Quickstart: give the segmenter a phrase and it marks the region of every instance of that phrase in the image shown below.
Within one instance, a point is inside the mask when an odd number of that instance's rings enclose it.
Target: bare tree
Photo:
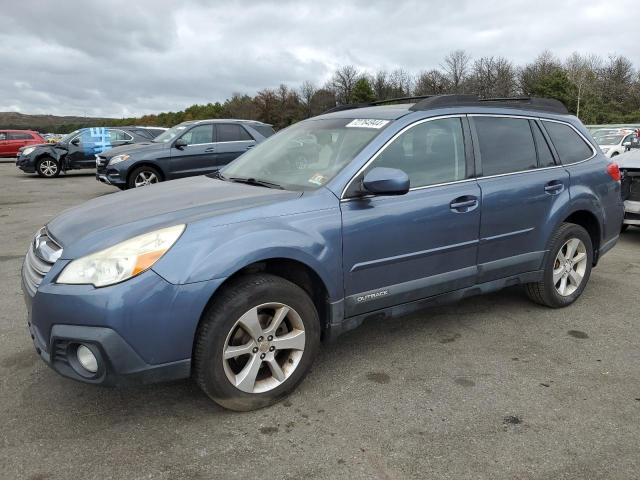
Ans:
[[[352,99],[351,100],[354,85],[360,76],[356,68],[351,65],[345,65],[336,70],[331,81],[331,85],[335,91],[338,102],[344,104],[350,103]]]
[[[503,57],[482,57],[474,61],[472,68],[471,74],[468,80],[470,90],[486,98],[495,97],[508,97],[513,95],[516,89],[517,81],[516,69],[510,61]]]
[[[312,82],[308,81],[304,81],[300,88],[300,97],[305,109],[305,113],[306,117],[310,117],[312,114],[312,107],[311,102],[315,93],[317,90],[315,86]]]
[[[471,58],[464,50],[459,49],[448,54],[444,59],[444,64],[440,66],[445,71],[451,85],[452,93],[464,93],[464,83],[468,74],[468,70]]]
[[[566,72],[569,79],[576,87],[577,92],[576,99],[576,116],[579,117],[582,100],[585,94],[593,92],[598,76],[598,72],[602,67],[602,61],[599,56],[593,55],[584,56],[574,51],[567,59],[564,66]]]
[[[417,96],[424,95],[436,95],[445,94],[450,91],[450,84],[446,75],[438,69],[433,69],[428,71],[420,73],[416,79],[413,93]]]
[[[372,85],[376,98],[380,100],[383,100],[391,98],[391,94],[390,92],[391,88],[389,84],[388,72],[384,70],[379,70],[373,75]]]

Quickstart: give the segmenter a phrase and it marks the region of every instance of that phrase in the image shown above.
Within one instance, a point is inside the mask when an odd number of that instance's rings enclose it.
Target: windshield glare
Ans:
[[[250,179],[277,184],[288,190],[314,190],[327,183],[365,147],[390,121],[379,121],[375,127],[363,126],[366,122],[355,123],[353,119],[339,119],[309,120],[298,123],[280,132],[241,156],[220,171],[228,179]]]
[[[165,131],[157,137],[153,139],[153,142],[164,143],[170,142],[178,136],[185,132],[189,125],[190,124],[179,124]]]
[[[623,135],[617,135],[613,136],[610,136],[600,137],[597,142],[601,145],[615,145],[619,144],[622,140],[623,139]]]

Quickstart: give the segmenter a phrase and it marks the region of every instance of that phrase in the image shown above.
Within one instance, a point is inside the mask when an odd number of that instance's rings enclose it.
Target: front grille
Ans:
[[[34,296],[40,284],[55,262],[60,256],[62,252],[62,248],[48,235],[47,230],[43,228],[38,233],[31,244],[27,253],[23,264],[22,273],[23,280],[27,290],[31,296]]]

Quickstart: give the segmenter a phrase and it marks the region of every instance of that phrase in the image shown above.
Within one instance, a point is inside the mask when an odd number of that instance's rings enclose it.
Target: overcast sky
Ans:
[[[338,0],[294,1],[198,1],[132,0],[70,1],[0,0],[0,111],[119,117],[182,109],[190,104],[223,101],[235,92],[252,94],[263,88],[285,84],[297,88],[304,79],[323,84],[336,66],[348,63],[367,70],[403,68],[413,73],[439,66],[444,55],[455,49],[465,49],[473,56],[502,55],[519,64],[529,61],[546,48],[563,58],[573,51],[603,55],[616,53],[628,56],[637,68],[640,64],[640,4],[634,2],[538,0],[490,2],[466,1],[358,1]]]

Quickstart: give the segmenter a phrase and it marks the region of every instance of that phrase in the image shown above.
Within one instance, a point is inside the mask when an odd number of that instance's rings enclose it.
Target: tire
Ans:
[[[613,158],[619,155],[619,153],[617,152],[613,152],[610,158]]]
[[[36,165],[36,172],[40,177],[47,178],[54,178],[59,176],[61,170],[59,162],[53,158],[48,156],[44,156],[37,160]]]
[[[204,315],[195,338],[193,375],[200,388],[214,401],[225,408],[238,411],[249,411],[272,405],[287,396],[306,376],[318,352],[320,343],[320,322],[314,303],[304,290],[283,278],[268,274],[257,274],[241,277],[220,291]],[[270,331],[276,318],[284,318],[275,332]],[[283,340],[288,340],[291,348],[278,348],[274,345],[285,347]],[[231,347],[243,347],[236,352],[231,352]],[[243,326],[252,324],[252,319],[254,328]],[[278,367],[273,366],[273,362],[278,362]],[[229,355],[225,360],[224,351]]]
[[[543,281],[526,284],[525,289],[529,298],[536,303],[553,308],[559,308],[567,306],[576,301],[582,293],[588,282],[593,264],[593,247],[590,235],[584,228],[578,225],[564,222],[555,232],[550,243],[550,247],[544,261]],[[563,262],[564,255],[571,252],[567,249],[570,241],[572,247],[576,246],[574,255],[566,257],[573,261],[567,264]],[[563,282],[562,277],[566,277],[564,294],[561,294]],[[558,281],[554,283],[554,269],[557,276]],[[579,282],[575,280],[581,273],[581,278]],[[559,253],[562,248],[563,254],[561,259]],[[584,258],[577,254],[580,253],[584,253]]]
[[[129,174],[127,184],[127,188],[138,188],[144,186],[161,182],[162,178],[160,172],[156,168],[149,166],[144,165],[135,169]]]

